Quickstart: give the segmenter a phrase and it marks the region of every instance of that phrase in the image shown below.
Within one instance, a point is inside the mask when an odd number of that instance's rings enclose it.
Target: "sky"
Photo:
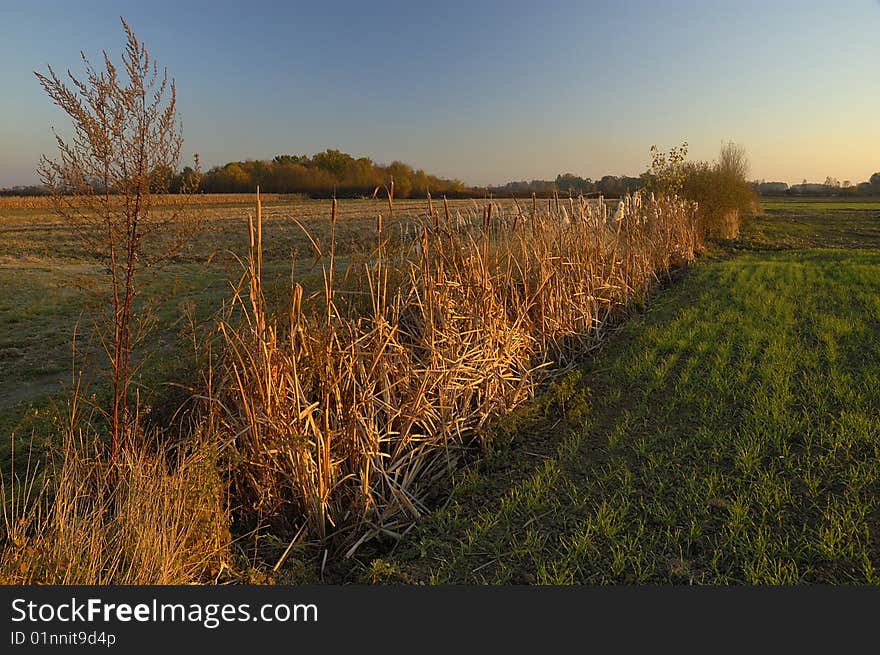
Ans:
[[[0,187],[34,183],[40,154],[56,154],[52,129],[69,134],[69,119],[50,103],[33,74],[47,69],[81,71],[80,50],[97,62],[103,49],[117,61],[125,40],[118,16],[123,15],[154,57],[175,78],[187,157],[198,151],[204,168],[242,159],[269,159],[279,154],[311,154],[332,147],[385,164],[399,159],[433,173],[479,186],[515,180],[550,179],[563,172],[596,178],[606,174],[636,175],[648,168],[651,144],[664,150],[687,141],[691,159],[713,160],[725,140],[744,145],[751,163],[750,178],[791,182],[835,178],[859,183],[880,169],[880,1],[753,1],[481,2],[267,2],[102,0],[18,2],[0,0]]]

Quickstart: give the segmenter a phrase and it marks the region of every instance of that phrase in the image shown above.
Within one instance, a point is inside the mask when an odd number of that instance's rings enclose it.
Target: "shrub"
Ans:
[[[47,74],[35,73],[50,99],[69,116],[73,125],[73,138],[56,137],[59,152],[56,159],[43,158],[38,171],[43,184],[49,191],[54,211],[73,228],[78,239],[100,257],[107,273],[107,284],[92,323],[108,359],[113,406],[101,409],[110,425],[110,452],[113,459],[130,436],[132,417],[129,392],[138,364],[133,355],[149,330],[153,317],[134,304],[145,269],[167,260],[181,248],[195,230],[195,221],[183,221],[177,212],[153,212],[156,194],[168,192],[179,163],[182,134],[176,111],[176,88],[165,71],[161,72],[126,22],[122,20],[127,42],[120,66],[113,63],[105,51],[102,69],[96,68],[83,53],[85,76],[79,79],[68,71],[66,81],[49,66]],[[197,171],[191,168],[191,182],[197,183]]]
[[[705,235],[710,237],[731,239],[737,237],[744,215],[755,213],[757,206],[757,199],[752,185],[747,181],[748,161],[744,148],[734,143],[727,143],[722,146],[718,160],[712,163],[706,162],[685,162],[682,166],[681,194],[686,198],[698,203],[700,218]]]

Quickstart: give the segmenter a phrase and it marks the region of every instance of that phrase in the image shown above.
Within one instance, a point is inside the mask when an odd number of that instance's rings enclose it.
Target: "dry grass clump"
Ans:
[[[237,311],[219,325],[225,352],[219,371],[212,371],[209,388],[211,422],[220,441],[233,441],[232,493],[247,524],[304,533],[352,552],[365,541],[380,535],[398,536],[426,509],[426,500],[472,442],[488,447],[490,421],[531,397],[546,368],[563,364],[596,343],[609,316],[670,267],[691,261],[701,244],[694,204],[636,196],[624,199],[613,213],[602,201],[571,200],[500,213],[493,202],[467,216],[432,205],[401,248],[390,251],[382,215],[377,216],[375,252],[354,271],[348,271],[349,286],[340,288],[341,267],[335,257],[336,204],[332,208],[330,251],[321,252],[325,287],[316,297],[306,296],[300,283],[292,280],[290,316],[271,318],[262,293],[262,234],[259,201],[245,276],[233,302]],[[393,210],[393,190],[389,195],[389,215]]]
[[[95,442],[90,447],[84,435],[70,430],[65,434],[63,447],[44,472],[30,466],[24,476],[1,481],[0,490],[4,519],[0,526],[0,584],[182,584],[215,580],[229,565],[229,524],[224,485],[218,474],[216,450],[203,441],[195,441],[188,449],[158,453],[143,445],[122,449],[118,463],[110,463]]]

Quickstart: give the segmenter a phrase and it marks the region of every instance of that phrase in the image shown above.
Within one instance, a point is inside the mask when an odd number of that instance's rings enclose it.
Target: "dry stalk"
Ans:
[[[469,446],[490,447],[492,420],[528,400],[550,367],[565,365],[594,345],[611,314],[670,267],[690,262],[698,246],[694,206],[675,200],[634,197],[624,198],[612,218],[604,201],[560,204],[557,196],[540,216],[533,196],[531,221],[488,203],[480,221],[477,209],[454,225],[444,197],[445,225],[440,229],[430,200],[426,223],[411,232],[418,236],[390,257],[381,214],[376,219],[376,249],[364,266],[361,291],[369,294],[370,304],[357,310],[334,306],[336,200],[331,207],[332,234],[328,264],[324,269],[324,308],[305,309],[303,286],[293,281],[289,337],[279,341],[275,321],[269,319],[260,289],[261,255],[259,205],[256,242],[249,252],[249,298],[235,297],[247,320],[219,326],[226,343],[223,380],[212,407],[212,423],[234,442],[233,490],[245,519],[293,534],[304,529],[309,536],[345,547],[350,554],[371,538],[399,534],[424,511],[431,494]],[[393,183],[386,187],[389,217],[393,211]]]

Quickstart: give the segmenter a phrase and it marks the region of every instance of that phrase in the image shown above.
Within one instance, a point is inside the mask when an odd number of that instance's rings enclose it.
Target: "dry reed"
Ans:
[[[341,304],[335,286],[334,246],[322,254],[324,285],[319,302],[305,303],[303,286],[292,281],[290,315],[284,320],[272,318],[262,294],[259,197],[245,276],[234,299],[238,318],[220,322],[225,352],[217,379],[212,381],[209,415],[221,441],[233,441],[232,490],[242,517],[251,525],[269,525],[279,531],[302,531],[350,555],[363,543],[378,536],[398,537],[427,507],[427,498],[472,443],[488,448],[491,421],[529,399],[548,368],[571,362],[599,339],[610,315],[670,267],[691,261],[701,243],[693,204],[636,196],[622,200],[614,213],[607,204],[579,199],[551,202],[540,212],[534,199],[530,213],[503,211],[493,203],[452,215],[446,202],[442,216],[430,199],[423,220],[401,227],[401,241],[391,250],[381,214],[377,215],[375,251],[354,274],[361,284],[351,291],[368,302]],[[330,219],[335,230],[336,203]],[[388,192],[390,216],[394,197]]]
[[[230,568],[230,536],[225,485],[218,473],[216,448],[202,439],[194,439],[186,449],[175,452],[156,452],[144,446],[123,448],[119,462],[110,463],[94,439],[71,427],[64,433],[62,447],[43,472],[29,462],[25,473],[0,480],[0,501],[4,505],[0,534],[0,584],[186,584],[216,580]]]

